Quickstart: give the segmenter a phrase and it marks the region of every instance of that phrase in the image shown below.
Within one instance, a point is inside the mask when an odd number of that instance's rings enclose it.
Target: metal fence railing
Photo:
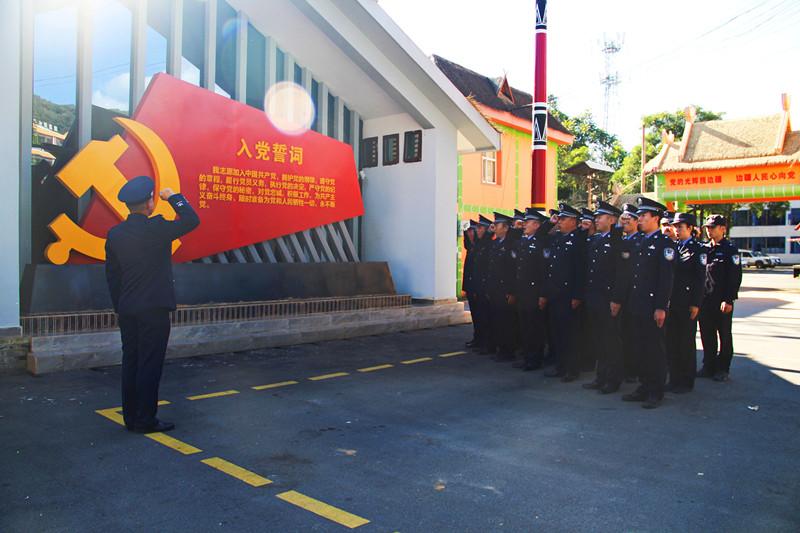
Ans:
[[[222,322],[235,322],[324,313],[411,306],[411,295],[369,295],[367,296],[293,300],[266,301],[230,304],[219,304],[188,306],[181,306],[171,314],[172,326],[192,325]],[[46,314],[26,315],[21,317],[23,335],[28,337],[63,335],[103,331],[118,328],[117,316],[112,310],[102,310],[65,314]]]

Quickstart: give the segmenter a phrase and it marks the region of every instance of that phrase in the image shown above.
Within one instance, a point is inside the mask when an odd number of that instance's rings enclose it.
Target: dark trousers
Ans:
[[[626,379],[634,379],[638,377],[639,373],[639,363],[636,344],[637,340],[635,329],[634,315],[627,304],[622,307],[620,315],[620,325],[622,342],[623,362],[624,374]]]
[[[170,310],[158,308],[145,311],[134,315],[120,314],[119,319],[123,353],[122,366],[122,405],[125,424],[127,428],[152,426],[156,421],[159,386],[170,330]]]
[[[668,357],[669,377],[669,383],[674,386],[693,388],[696,374],[696,343],[697,321],[690,318],[690,311],[688,307],[681,306],[677,308],[670,308],[666,323],[666,337]]]
[[[712,373],[723,371],[729,373],[733,354],[732,323],[732,314],[723,314],[720,309],[721,302],[710,301],[703,303],[700,312],[700,331],[703,348],[703,366]]]
[[[663,398],[667,371],[666,338],[665,326],[658,328],[654,319],[652,310],[638,313],[633,316],[633,326],[637,341],[635,347],[637,351],[640,387],[640,391],[659,400]]]
[[[624,378],[624,359],[622,345],[620,322],[619,316],[611,317],[610,302],[601,301],[591,303],[587,308],[587,315],[589,326],[589,337],[591,341],[591,349],[597,356],[597,382],[612,387],[620,386]]]
[[[481,334],[480,313],[478,299],[478,295],[473,292],[468,292],[467,297],[469,304],[470,311],[472,319],[473,331],[473,341],[480,345],[481,345]]]
[[[597,362],[596,341],[592,338],[589,311],[584,302],[577,310],[577,318],[579,325],[579,331],[577,344],[581,370],[589,372],[596,369]]]
[[[541,366],[543,361],[546,331],[544,313],[538,308],[538,298],[533,301],[521,297],[517,304],[518,320],[519,318],[518,328],[520,335],[520,345],[526,363],[531,366]]]
[[[491,314],[488,300],[484,295],[477,293],[471,293],[470,298],[470,304],[473,322],[476,334],[476,339],[480,348],[485,349],[493,349],[493,342],[491,332]]]
[[[509,304],[505,296],[491,296],[490,303],[491,342],[490,347],[497,347],[502,355],[512,355],[514,350],[515,334],[515,311],[513,306]]]
[[[550,313],[551,327],[551,333],[550,337],[551,349],[555,356],[557,370],[566,374],[576,376],[580,375],[580,360],[577,345],[577,337],[579,332],[578,311],[571,308],[571,297],[558,297],[548,301],[548,308]]]

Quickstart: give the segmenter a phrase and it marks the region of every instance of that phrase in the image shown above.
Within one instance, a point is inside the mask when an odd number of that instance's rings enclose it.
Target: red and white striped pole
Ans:
[[[546,84],[547,72],[546,68],[547,20],[547,0],[535,0],[536,15],[535,28],[535,69],[534,92],[532,119],[532,171],[531,202],[532,206],[538,208],[546,208],[547,170],[547,91]]]

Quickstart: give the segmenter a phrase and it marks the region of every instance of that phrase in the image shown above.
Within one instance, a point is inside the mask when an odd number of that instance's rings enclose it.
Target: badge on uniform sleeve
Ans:
[[[706,266],[707,264],[707,254],[703,253],[701,253],[700,255],[699,253],[699,258],[701,265]]]
[[[671,261],[674,260],[675,256],[675,250],[672,248],[668,247],[664,249],[664,256],[667,261]]]
[[[737,254],[732,256],[732,260],[735,265],[739,265],[740,263],[740,256]]]
[[[548,248],[544,248],[543,251],[543,255],[545,259],[549,259],[551,255],[551,250]]]

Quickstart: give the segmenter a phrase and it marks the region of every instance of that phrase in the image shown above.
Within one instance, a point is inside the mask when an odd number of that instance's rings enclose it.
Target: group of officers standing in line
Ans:
[[[513,217],[495,212],[493,221],[481,215],[464,233],[466,255],[462,284],[473,316],[474,337],[467,345],[500,361],[516,361],[513,366],[528,371],[550,366],[544,375],[570,382],[578,379],[581,372],[596,370],[595,380],[582,386],[606,394],[616,393],[623,382],[639,382],[639,388],[621,398],[651,409],[660,406],[665,392],[684,393],[692,391],[696,376],[727,382],[733,353],[731,326],[733,306],[738,294],[742,273],[738,249],[726,238],[727,222],[722,215],[710,215],[703,225],[710,242],[699,242],[700,230],[694,213],[669,214],[664,205],[643,196],[634,204],[625,204],[621,209],[601,200],[593,211],[562,204],[548,216],[531,207]],[[697,373],[695,343],[698,320],[704,352],[703,368]]]

